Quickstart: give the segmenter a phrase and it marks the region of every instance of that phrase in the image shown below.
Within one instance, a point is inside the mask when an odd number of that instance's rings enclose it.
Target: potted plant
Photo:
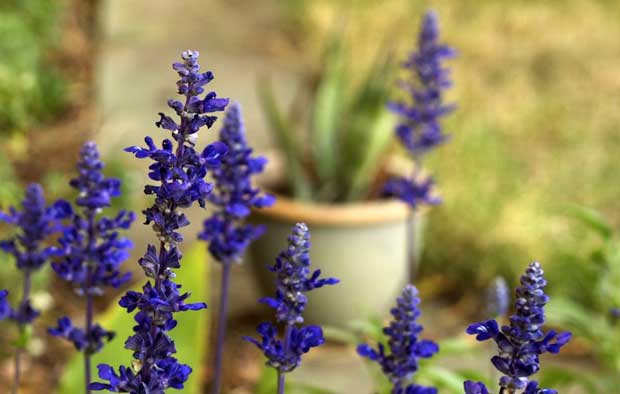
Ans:
[[[262,185],[278,196],[274,206],[254,213],[252,220],[266,224],[267,232],[251,247],[256,275],[263,287],[271,286],[270,279],[264,275],[264,267],[282,246],[281,241],[296,222],[306,222],[312,230],[313,238],[312,260],[327,275],[339,278],[342,285],[312,295],[311,305],[305,314],[309,320],[342,327],[352,320],[381,314],[410,279],[412,264],[420,250],[423,213],[415,207],[421,202],[432,203],[438,201],[431,193],[432,180],[422,174],[419,157],[412,154],[416,167],[398,165],[386,154],[395,132],[404,146],[409,148],[401,130],[406,127],[415,133],[413,140],[428,136],[427,124],[419,120],[406,119],[397,123],[394,113],[402,115],[416,110],[417,100],[414,94],[412,107],[397,102],[388,108],[395,66],[386,52],[379,55],[363,77],[356,80],[341,35],[334,34],[329,39],[323,57],[324,61],[319,74],[308,79],[309,100],[298,99],[288,115],[281,110],[268,82],[263,81],[260,86],[261,101],[279,149],[281,165],[278,172],[277,159],[270,162],[277,174]],[[428,29],[437,27],[427,25],[428,14],[421,32],[418,48],[411,56],[423,55],[429,43]],[[401,200],[385,198],[386,187]],[[435,33],[431,39],[432,49],[440,47]],[[426,108],[421,108],[421,118],[427,119]],[[422,81],[419,91],[429,88]],[[302,137],[294,132],[300,130],[307,132]],[[299,110],[309,108],[309,113]],[[415,67],[408,66],[415,74]]]

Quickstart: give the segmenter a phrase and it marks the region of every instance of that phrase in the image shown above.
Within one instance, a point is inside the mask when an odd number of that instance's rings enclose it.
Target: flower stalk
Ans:
[[[228,310],[230,276],[233,264],[241,263],[243,254],[249,245],[265,231],[264,226],[248,225],[245,220],[253,209],[271,206],[275,200],[272,195],[262,193],[260,189],[253,186],[252,178],[263,171],[266,161],[264,157],[252,155],[252,150],[247,141],[240,105],[234,102],[228,110],[219,137],[219,142],[227,147],[227,153],[221,160],[220,166],[212,171],[214,190],[208,197],[208,201],[215,208],[212,216],[205,220],[199,238],[209,243],[208,250],[216,262],[222,265],[222,278],[220,290],[220,305],[215,347],[213,394],[219,394],[221,390],[222,367]]]

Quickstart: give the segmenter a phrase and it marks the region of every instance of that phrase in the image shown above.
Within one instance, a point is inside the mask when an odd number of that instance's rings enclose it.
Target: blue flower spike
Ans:
[[[294,226],[291,234],[288,238],[288,247],[279,254],[274,265],[268,269],[276,275],[276,296],[264,298],[258,301],[273,308],[276,313],[276,324],[269,322],[263,322],[256,328],[260,338],[243,337],[262,351],[267,359],[266,364],[276,369],[278,373],[278,394],[284,394],[285,374],[294,370],[301,364],[302,356],[313,348],[321,345],[325,342],[321,327],[316,325],[304,325],[303,312],[307,303],[307,297],[305,293],[327,285],[334,285],[338,283],[338,279],[332,278],[320,278],[320,270],[310,271],[311,262],[309,254],[310,246],[310,232],[307,226],[301,222]],[[278,326],[284,326],[284,334],[280,339]]]
[[[418,339],[424,327],[416,322],[420,314],[418,292],[414,285],[407,285],[397,300],[397,305],[391,310],[392,318],[391,324],[383,329],[389,340],[386,348],[385,344],[379,343],[376,349],[367,344],[359,344],[357,350],[359,355],[377,363],[381,366],[383,374],[387,377],[392,384],[392,394],[437,394],[437,388],[418,385],[412,380],[419,367],[419,358],[429,358],[439,351],[438,345],[430,340]]]
[[[72,212],[70,203],[60,199],[53,204],[47,205],[42,187],[37,184],[32,184],[27,187],[23,201],[21,211],[11,206],[7,212],[0,211],[0,222],[4,222],[15,229],[14,235],[6,239],[0,240],[0,250],[14,257],[16,266],[23,276],[23,282],[21,300],[16,308],[11,307],[7,298],[8,290],[0,290],[0,320],[9,319],[17,325],[22,336],[27,329],[40,314],[38,310],[34,308],[31,302],[31,295],[33,275],[47,264],[53,256],[58,255],[58,248],[47,244],[48,239],[60,230],[63,220],[69,217]],[[21,375],[21,357],[23,350],[23,345],[16,349],[14,360],[14,375],[12,392],[18,392]]]
[[[246,219],[252,210],[273,205],[275,198],[271,195],[261,193],[261,190],[253,185],[252,178],[262,172],[267,161],[263,156],[253,156],[245,135],[245,129],[239,104],[233,103],[228,109],[218,140],[227,147],[228,151],[221,161],[221,167],[213,169],[214,189],[207,199],[215,209],[212,215],[204,222],[203,229],[198,238],[208,242],[208,249],[214,260],[222,265],[222,277],[220,291],[220,299],[215,350],[214,375],[212,387],[213,394],[219,394],[221,389],[222,368],[228,306],[231,266],[236,263],[240,263],[244,252],[253,241],[263,234],[265,227],[247,224]]]
[[[78,176],[70,181],[70,185],[79,192],[76,202],[78,208],[74,210],[70,224],[63,227],[59,240],[61,257],[51,265],[59,277],[72,284],[76,292],[85,298],[85,328],[76,328],[68,317],[59,318],[57,327],[52,327],[47,331],[52,335],[63,338],[72,343],[77,350],[83,352],[85,363],[85,383],[87,387],[91,380],[91,356],[102,349],[105,341],[110,341],[115,334],[94,323],[94,297],[102,295],[105,287],[117,288],[131,279],[130,273],[121,273],[120,266],[128,257],[132,243],[120,235],[119,230],[128,230],[135,218],[135,213],[123,210],[113,217],[101,215],[103,210],[111,206],[112,198],[120,196],[120,180],[113,178],[106,178],[103,173],[104,163],[101,161],[97,146],[94,142],[86,142],[80,152],[80,158],[77,166]],[[86,388],[86,394],[91,391]]]
[[[540,370],[540,361],[539,356],[545,353],[557,354],[560,350],[571,338],[571,332],[557,333],[552,330],[545,333],[542,328],[545,321],[544,308],[549,299],[543,290],[547,283],[544,277],[544,272],[539,262],[534,261],[530,264],[521,278],[520,285],[515,292],[515,314],[510,317],[510,324],[500,328],[497,320],[490,320],[473,324],[468,327],[466,332],[471,335],[475,335],[478,341],[494,340],[498,347],[499,354],[492,357],[491,361],[495,368],[503,374],[499,380],[500,394],[513,394],[517,393],[532,394],[556,394],[555,390],[538,388],[538,382],[529,378]],[[483,383],[467,381],[464,386],[466,394],[486,394],[487,390]]]
[[[455,50],[439,41],[439,26],[437,14],[429,10],[424,16],[418,38],[417,48],[404,63],[404,68],[411,75],[410,80],[400,82],[403,91],[409,96],[409,100],[390,103],[389,108],[402,119],[396,128],[396,136],[415,163],[413,174],[409,177],[397,177],[389,180],[384,187],[385,195],[397,197],[414,209],[421,204],[434,205],[441,203],[441,199],[433,195],[434,180],[430,177],[421,176],[419,166],[424,155],[449,139],[443,130],[440,120],[455,109],[454,105],[444,103],[444,91],[452,86],[449,69],[443,66],[443,61],[457,56]]]
[[[218,141],[199,151],[196,146],[200,129],[211,127],[217,118],[213,114],[224,110],[229,99],[217,98],[215,91],[206,93],[204,87],[214,78],[211,72],[200,72],[199,53],[191,50],[182,53],[182,62],[175,62],[172,67],[180,75],[176,85],[183,101],[169,100],[168,105],[178,116],[177,120],[162,113],[156,125],[170,134],[172,139],[165,138],[159,148],[150,136],[145,138],[146,147],[133,146],[126,149],[140,159],[150,158],[151,162],[148,175],[153,184],[145,185],[144,194],[154,196],[154,204],[143,211],[147,224],[152,226],[160,246],[148,245],[146,253],[138,262],[148,279],[140,291],[128,291],[118,303],[130,313],[136,311],[134,333],[125,341],[125,348],[132,352],[133,358],[130,366],[121,366],[117,373],[110,365],[98,365],[99,376],[104,382],[90,383],[90,389],[137,394],[163,394],[169,389],[182,389],[192,371],[191,367],[178,361],[174,356],[177,351],[169,332],[177,326],[176,313],[201,310],[208,306],[203,302],[188,303],[189,293],[181,291],[181,285],[174,282],[176,269],[181,267],[182,256],[179,245],[184,239],[179,230],[189,225],[189,220],[182,210],[196,203],[204,207],[214,186],[205,180],[207,172],[217,168],[227,150],[226,146]]]

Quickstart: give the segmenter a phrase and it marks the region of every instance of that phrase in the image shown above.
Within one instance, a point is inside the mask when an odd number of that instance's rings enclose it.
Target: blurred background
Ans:
[[[175,91],[176,74],[169,67],[186,48],[200,50],[203,67],[215,73],[212,89],[243,104],[248,137],[256,152],[273,158],[275,170],[296,151],[286,149],[286,135],[295,135],[301,146],[314,150],[316,122],[337,133],[352,125],[373,125],[372,134],[346,143],[366,158],[372,154],[358,147],[378,146],[370,162],[359,166],[361,172],[379,176],[389,157],[403,155],[391,137],[393,119],[384,121],[386,102],[398,97],[399,64],[416,45],[416,35],[423,12],[430,7],[439,14],[442,40],[458,50],[458,57],[449,62],[455,84],[446,97],[459,107],[444,123],[452,139],[428,157],[424,168],[437,179],[437,189],[444,202],[425,213],[424,242],[414,281],[422,295],[428,337],[449,339],[446,368],[438,373],[446,392],[458,392],[454,383],[468,359],[484,360],[489,350],[458,338],[465,324],[479,317],[480,304],[494,278],[502,275],[512,288],[528,261],[542,261],[555,304],[552,325],[575,331],[576,338],[557,369],[544,376],[551,384],[565,384],[576,392],[601,392],[600,384],[620,384],[620,326],[609,311],[620,306],[620,251],[616,229],[620,227],[620,132],[620,3],[611,0],[515,1],[300,0],[228,1],[183,0],[172,2],[106,0],[4,0],[0,6],[0,208],[19,203],[24,185],[34,180],[45,185],[48,198],[73,197],[68,185],[80,144],[91,138],[101,145],[109,174],[123,179],[125,192],[118,205],[140,211],[146,202],[141,193],[146,170],[121,149],[142,142],[145,135],[161,136],[154,123]],[[373,378],[348,346],[335,344],[311,358],[298,379],[300,392],[372,392]],[[250,346],[230,338],[228,392],[270,392],[259,357]],[[261,310],[254,301],[261,292],[249,270],[238,266],[232,318],[233,335],[251,332]],[[72,352],[44,336],[31,350],[30,366],[40,371],[38,380],[59,382]],[[347,342],[347,334],[370,337],[385,316],[374,316],[349,330],[333,329],[334,342]],[[304,199],[344,205],[347,200],[315,178]],[[72,295],[46,272],[38,277],[39,295]],[[8,257],[0,256],[0,288],[15,286],[19,277]],[[0,338],[0,381],[10,374],[10,336]],[[137,222],[131,234],[137,258],[150,237]],[[316,373],[334,377],[327,387],[307,384]],[[196,231],[205,214],[196,211],[189,232]],[[372,178],[365,180],[368,191],[352,199],[362,201],[372,194]],[[63,363],[50,362],[49,349],[59,350]],[[113,295],[99,304],[101,312],[116,302]],[[204,366],[200,382],[208,384],[210,371]],[[204,290],[210,304],[216,305],[214,295]],[[206,330],[187,335],[207,338]],[[61,305],[60,310],[75,311],[74,305]],[[216,138],[216,131],[201,136],[207,140]],[[217,288],[217,275],[212,272],[213,288]],[[351,120],[346,127],[335,119]],[[586,370],[584,377],[573,371]]]

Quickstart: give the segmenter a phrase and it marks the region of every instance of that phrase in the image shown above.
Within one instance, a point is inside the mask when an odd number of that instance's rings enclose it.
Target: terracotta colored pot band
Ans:
[[[253,211],[255,215],[262,215],[270,217],[274,220],[289,222],[304,222],[310,225],[320,225],[340,227],[371,225],[393,222],[405,221],[408,214],[408,207],[403,203],[396,200],[378,200],[338,204],[327,204],[295,200],[276,194],[276,203],[271,207]]]

